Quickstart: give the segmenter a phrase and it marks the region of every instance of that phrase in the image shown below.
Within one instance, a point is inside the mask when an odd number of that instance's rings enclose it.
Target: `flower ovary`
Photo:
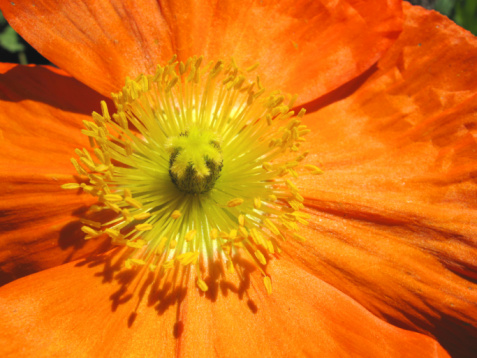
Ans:
[[[217,135],[208,130],[201,130],[198,128],[194,127],[176,137],[169,138],[166,144],[166,150],[170,153],[169,168],[169,174],[172,181],[180,191],[189,194],[204,194],[211,190],[219,177],[223,166],[220,142]]]

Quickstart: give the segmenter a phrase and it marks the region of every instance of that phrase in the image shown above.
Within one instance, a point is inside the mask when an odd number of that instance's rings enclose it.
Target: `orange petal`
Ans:
[[[204,54],[210,59],[234,57],[240,65],[249,66],[260,63],[259,71],[263,74],[262,83],[270,88],[277,88],[289,93],[298,93],[300,103],[310,101],[332,90],[353,78],[371,66],[393,42],[399,33],[402,25],[401,1],[327,1],[291,0],[278,2],[274,1],[238,1],[231,0],[218,2],[199,7],[196,2],[184,1],[170,1],[163,9],[170,25],[179,57],[184,58],[198,54]]]
[[[80,195],[75,191],[67,191],[60,188],[62,184],[76,181],[73,167],[70,160],[74,153],[74,148],[87,146],[89,142],[80,135],[81,121],[90,117],[82,114],[98,107],[102,97],[66,74],[62,71],[46,66],[29,67],[5,64],[0,64],[0,149],[2,156],[0,163],[0,180],[2,184],[0,191],[0,221],[2,229],[0,233],[0,284],[4,283],[16,278],[81,257],[98,249],[104,242],[85,243],[80,228],[79,217],[93,201],[86,195]]]
[[[112,356],[143,357],[164,356],[209,357],[214,356],[243,357],[310,356],[318,357],[344,356],[395,357],[408,356],[431,357],[447,357],[446,352],[432,339],[420,334],[400,329],[378,319],[342,293],[313,276],[282,260],[273,263],[270,269],[274,279],[274,293],[268,296],[259,273],[251,273],[250,288],[239,294],[235,282],[222,282],[220,290],[213,297],[205,295],[195,286],[193,274],[183,280],[187,287],[174,290],[172,296],[154,296],[155,289],[150,277],[141,282],[132,278],[133,272],[117,274],[116,279],[101,281],[109,267],[116,267],[115,259],[106,258],[89,265],[67,264],[26,277],[0,288],[0,313],[2,317],[2,334],[4,341],[0,346],[1,355],[20,354],[28,356],[40,351],[49,356]]]
[[[134,77],[142,72],[152,73],[157,63],[163,64],[176,52],[182,61],[193,55],[203,55],[212,60],[234,56],[240,65],[249,66],[260,62],[265,85],[298,94],[302,103],[316,98],[350,80],[371,66],[393,42],[401,29],[401,4],[400,0],[346,1],[263,1],[165,1],[158,3],[153,0],[138,2],[117,0],[101,3],[91,0],[78,3],[53,0],[13,3],[3,0],[0,5],[6,18],[21,35],[47,58],[86,84],[106,95],[122,87],[126,76]]]
[[[308,116],[307,124],[315,129],[310,139],[312,153],[308,158],[311,164],[321,161],[325,174],[320,177],[302,177],[298,184],[312,213],[310,228],[304,230],[310,240],[303,245],[290,248],[290,255],[308,270],[349,295],[378,316],[403,327],[425,332],[437,338],[448,351],[457,356],[471,356],[477,349],[477,200],[476,130],[477,126],[477,71],[474,64],[477,58],[477,39],[444,17],[417,7],[405,5],[406,21],[402,35],[358,90],[348,97]]]
[[[160,4],[153,0],[141,1],[114,1],[100,2],[91,0],[78,2],[50,0],[42,0],[34,2],[19,2],[1,1],[0,6],[11,25],[43,55],[84,83],[108,97],[112,91],[116,91],[123,86],[126,76],[133,77],[142,72],[149,73],[154,70],[156,64],[170,58],[173,54],[172,46],[168,26],[160,12]]]

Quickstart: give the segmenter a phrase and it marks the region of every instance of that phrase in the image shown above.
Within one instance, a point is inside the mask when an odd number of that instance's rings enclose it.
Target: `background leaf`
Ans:
[[[9,25],[0,34],[0,46],[12,53],[21,52],[25,50],[25,46],[20,42],[20,38],[13,28],[12,29]]]

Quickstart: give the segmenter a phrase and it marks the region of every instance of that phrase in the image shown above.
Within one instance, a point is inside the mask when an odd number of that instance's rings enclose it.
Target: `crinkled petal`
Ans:
[[[134,277],[134,271],[118,273],[113,279],[107,272],[117,265],[116,259],[105,258],[89,264],[70,263],[23,278],[0,288],[0,313],[2,317],[0,339],[0,351],[2,355],[30,356],[42,351],[45,356],[95,356],[140,357],[166,356],[171,357],[209,357],[213,356],[242,357],[310,356],[317,357],[342,356],[395,357],[447,357],[446,352],[432,339],[421,334],[400,329],[377,318],[338,290],[284,260],[274,261],[269,270],[274,278],[273,295],[267,295],[261,276],[257,270],[249,275],[249,287],[242,291],[238,282],[231,278],[221,282],[219,292],[203,294],[195,285],[194,273],[181,278],[184,286],[175,288],[172,295],[162,295],[167,283],[156,287],[151,277],[138,275]]]
[[[248,66],[260,63],[264,84],[291,93],[299,93],[302,103],[315,99],[355,77],[375,63],[396,38],[401,29],[402,16],[400,0],[346,1],[309,0],[293,1],[184,1],[127,1],[116,0],[107,2],[42,0],[31,2],[13,2],[2,0],[0,6],[5,16],[13,27],[43,55],[81,81],[107,96],[122,87],[126,76],[134,77],[141,73],[151,73],[158,63],[163,64],[176,52],[182,61],[193,55],[205,55],[210,61],[234,56],[240,65]]]
[[[477,89],[475,63],[477,59],[477,40],[469,33],[437,13],[405,5],[406,20],[403,34],[357,91],[347,98],[309,115],[307,123],[314,131],[310,136],[310,163],[321,163],[326,174],[319,177],[301,177],[298,184],[311,214],[310,225],[304,232],[309,239],[303,246],[293,244],[289,254],[300,265],[355,299],[376,315],[402,327],[418,330],[436,337],[447,350],[457,356],[474,356],[477,349],[477,163],[476,159]]]
[[[0,149],[2,156],[0,163],[1,198],[0,205],[0,284],[34,272],[82,257],[96,250],[103,244],[103,239],[87,244],[83,239],[79,217],[85,214],[88,205],[93,201],[85,195],[79,195],[77,190],[67,191],[60,188],[61,184],[79,181],[70,160],[75,148],[88,146],[88,141],[80,133],[81,121],[89,118],[84,114],[99,106],[102,97],[62,71],[48,66],[24,66],[0,64]]]

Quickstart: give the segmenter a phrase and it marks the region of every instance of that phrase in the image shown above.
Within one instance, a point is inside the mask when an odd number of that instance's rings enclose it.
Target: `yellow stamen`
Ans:
[[[153,225],[145,223],[143,224],[139,224],[135,226],[136,230],[141,231],[148,231],[153,229]]]
[[[204,292],[206,292],[208,289],[208,287],[206,283],[201,279],[197,279],[197,284],[200,289]]]
[[[176,210],[175,209],[171,215],[172,218],[174,219],[178,219],[182,215],[180,211]]]
[[[197,233],[197,231],[196,230],[192,230],[188,232],[187,233],[185,236],[185,241],[188,242],[194,239]]]
[[[78,189],[80,188],[80,184],[76,183],[69,183],[61,185],[61,188],[66,189]]]
[[[233,199],[229,201],[228,201],[226,205],[229,207],[235,207],[240,205],[245,201],[241,198],[237,198]]]
[[[266,288],[268,294],[271,294],[272,292],[272,287],[271,280],[269,276],[265,276],[263,280],[264,280],[264,284]]]
[[[75,150],[76,156],[71,162],[84,183],[66,183],[61,188],[72,190],[80,189],[98,198],[98,204],[88,212],[106,210],[115,215],[111,220],[103,222],[81,219],[86,240],[108,234],[114,243],[128,246],[131,257],[124,262],[125,267],[147,266],[150,271],[187,270],[195,264],[197,287],[204,292],[209,289],[201,277],[207,277],[203,263],[215,260],[226,263],[228,273],[241,274],[239,257],[243,253],[253,260],[264,276],[264,284],[268,293],[272,291],[270,278],[265,276],[266,256],[280,251],[281,242],[291,235],[301,242],[304,238],[297,233],[308,217],[302,213],[304,200],[294,180],[304,173],[321,174],[321,170],[312,164],[302,165],[309,152],[301,152],[301,144],[310,130],[301,121],[306,111],[290,111],[298,97],[267,90],[256,75],[250,76],[258,64],[243,70],[233,60],[206,63],[201,57],[193,57],[181,63],[175,57],[164,66],[158,66],[154,73],[127,80],[121,92],[111,94],[117,112],[112,114],[103,100],[100,113],[93,112],[91,121],[85,121],[82,133],[88,137],[92,148],[91,152],[83,148]]]
[[[152,215],[148,212],[144,212],[144,213],[137,214],[132,217],[136,220],[143,220],[148,218]]]

